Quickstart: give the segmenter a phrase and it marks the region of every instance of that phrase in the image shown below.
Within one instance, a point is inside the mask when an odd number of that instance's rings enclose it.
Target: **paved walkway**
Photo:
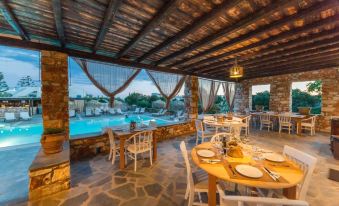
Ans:
[[[122,171],[118,170],[118,164],[112,166],[105,156],[98,156],[88,161],[83,161],[72,164],[72,188],[68,191],[62,192],[39,201],[32,202],[32,205],[65,205],[69,206],[76,205],[95,205],[106,206],[104,205],[135,206],[156,206],[185,205],[184,195],[186,186],[186,177],[185,170],[179,147],[180,141],[185,140],[188,144],[188,149],[191,149],[194,144],[195,140],[193,136],[189,136],[159,143],[158,156],[158,160],[150,167],[148,159],[138,160],[138,168],[136,174],[133,170],[133,164],[131,161],[126,170]],[[275,132],[258,131],[250,133],[251,142],[265,148],[282,152],[283,145],[287,144],[309,153],[317,157],[318,161],[316,169],[313,176],[307,196],[307,200],[313,206],[334,206],[338,204],[339,200],[339,183],[327,179],[328,168],[335,168],[339,169],[339,161],[334,160],[329,150],[329,137],[326,135],[318,134],[314,137],[289,135],[285,134],[281,135]],[[15,205],[28,205],[26,202],[12,204]]]

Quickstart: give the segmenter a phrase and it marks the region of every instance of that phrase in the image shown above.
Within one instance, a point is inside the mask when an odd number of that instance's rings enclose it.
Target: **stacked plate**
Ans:
[[[264,158],[267,160],[274,162],[284,162],[285,160],[285,159],[282,155],[274,153],[268,153],[264,155]]]
[[[242,175],[250,178],[261,178],[263,175],[262,171],[255,167],[248,165],[242,164],[235,166],[236,171]]]

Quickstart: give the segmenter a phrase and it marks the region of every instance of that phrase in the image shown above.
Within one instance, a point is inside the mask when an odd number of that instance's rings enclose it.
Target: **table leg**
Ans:
[[[297,188],[296,186],[292,186],[294,187],[287,188],[286,187],[283,191],[284,196],[289,199],[294,199],[298,198],[296,196],[297,192]]]
[[[126,139],[122,138],[120,140],[120,169],[124,169],[125,167],[125,147],[124,149],[125,145],[125,140]]]
[[[214,176],[209,174],[208,177],[208,205],[211,206],[216,206],[216,179],[218,179]]]
[[[301,121],[299,120],[297,120],[297,135],[301,135]]]
[[[153,161],[156,161],[157,157],[157,139],[155,135],[153,133]]]

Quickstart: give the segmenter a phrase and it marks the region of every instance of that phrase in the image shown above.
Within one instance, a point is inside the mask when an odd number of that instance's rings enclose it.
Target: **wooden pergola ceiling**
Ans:
[[[224,80],[228,80],[228,70],[233,64],[235,57],[245,69],[244,79],[312,70],[339,66],[339,33],[338,29],[339,19],[339,0],[203,0],[29,0],[0,0],[0,44],[14,46],[37,49],[55,50],[65,52],[73,56],[98,60],[129,66],[183,74],[193,74],[201,77]]]

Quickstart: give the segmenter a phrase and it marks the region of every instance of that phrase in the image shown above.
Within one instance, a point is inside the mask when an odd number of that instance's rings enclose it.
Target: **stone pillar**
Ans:
[[[330,121],[331,117],[335,116],[339,116],[339,69],[334,69],[332,70],[324,71],[324,76],[326,77],[322,79],[322,114],[318,119],[318,123],[319,121],[321,131],[329,132],[330,130]]]
[[[270,85],[270,96],[269,109],[270,111],[285,112],[290,112],[291,110],[291,83],[289,79],[285,78],[286,79],[273,81]]]
[[[188,116],[188,118],[193,120],[198,118],[198,103],[199,99],[198,86],[199,86],[198,79],[196,76],[189,76],[186,81],[185,84],[185,92],[184,90],[185,96],[185,105]]]
[[[41,149],[33,161],[29,169],[29,199],[32,200],[41,198],[70,188],[70,170],[69,137],[69,125],[68,102],[68,55],[63,53],[51,51],[41,51],[41,63],[42,95],[43,125],[44,129],[49,128],[61,128],[65,130],[67,135],[67,141],[65,142],[63,151],[56,154],[46,155]]]
[[[252,104],[251,92],[251,88],[247,82],[245,81],[240,82],[242,83],[236,83],[236,87],[234,105],[234,112],[244,112],[246,108],[250,108],[251,103]]]
[[[63,53],[50,51],[41,51],[41,68],[42,90],[42,95],[41,99],[42,103],[42,107],[43,123],[44,129],[49,128],[60,128],[65,129],[67,134],[69,134],[69,129],[68,94],[68,55]]]

